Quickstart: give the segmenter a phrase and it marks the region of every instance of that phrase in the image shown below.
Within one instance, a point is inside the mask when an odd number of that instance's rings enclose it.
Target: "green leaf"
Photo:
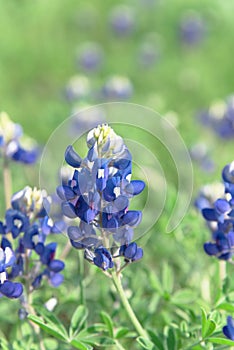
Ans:
[[[207,326],[205,333],[205,337],[207,337],[213,334],[216,328],[216,323],[212,320],[208,320],[207,323],[206,328]]]
[[[70,325],[69,332],[69,333],[71,337],[78,333],[87,318],[88,314],[88,312],[87,308],[83,305],[79,305],[73,314]]]
[[[163,342],[162,342],[157,334],[151,330],[147,330],[147,331],[150,336],[151,340],[156,346],[159,350],[164,350]]]
[[[206,311],[202,308],[201,307],[202,315],[202,337],[203,339],[209,336],[214,332],[216,328],[216,324],[212,319],[208,319],[207,316]]]
[[[217,306],[217,309],[219,309],[227,311],[234,312],[234,305],[233,305],[229,303],[225,302],[220,304]]]
[[[3,339],[0,339],[0,349],[5,350],[10,350],[11,348],[9,344],[5,338],[1,338]]]
[[[149,280],[151,284],[151,287],[162,295],[163,293],[163,289],[159,279],[155,272],[151,271],[149,273]]]
[[[65,337],[67,339],[68,339],[68,335],[67,331],[64,326],[59,319],[55,316],[53,312],[48,311],[44,306],[37,305],[36,307],[35,305],[35,311],[44,319],[44,323],[53,326],[58,332],[58,333]]]
[[[162,285],[165,292],[171,293],[173,289],[174,280],[172,270],[167,263],[164,263],[162,269]]]
[[[196,301],[196,294],[192,291],[188,289],[182,289],[176,292],[175,292],[171,299],[171,301],[175,304],[181,305],[186,304],[188,304],[194,302],[195,299]]]
[[[122,328],[118,328],[116,332],[115,339],[119,339],[124,337],[129,333],[129,329],[128,328],[120,327]]]
[[[176,340],[174,332],[172,328],[170,328],[168,332],[167,342],[167,346],[168,350],[172,350],[176,349]]]
[[[106,325],[101,323],[96,323],[98,324],[94,324],[84,329],[79,332],[79,337],[89,336],[89,337],[93,335],[94,337],[96,334],[100,334],[102,332],[106,332],[107,330],[107,329]]]
[[[219,344],[226,345],[234,346],[234,341],[228,339],[222,338],[217,338],[213,337],[215,338],[210,338],[206,339],[210,342],[211,342],[215,344]]]
[[[154,344],[148,339],[141,336],[136,339],[138,343],[142,346],[143,349],[152,350],[153,350],[154,346]]]
[[[201,308],[202,316],[202,338],[206,337],[205,336],[206,331],[207,327],[207,314],[204,308]]]
[[[92,350],[93,348],[93,347],[87,344],[85,344],[80,341],[76,339],[73,339],[70,343],[71,345],[77,349],[84,350]]]
[[[102,311],[100,314],[103,321],[107,327],[109,335],[112,338],[114,338],[114,328],[113,323],[111,318],[106,312]]]
[[[66,342],[68,341],[68,337],[65,336],[58,331],[53,325],[54,324],[46,324],[40,317],[33,315],[28,315],[28,319],[35,323],[36,324],[47,333],[55,337],[60,340],[66,341]]]

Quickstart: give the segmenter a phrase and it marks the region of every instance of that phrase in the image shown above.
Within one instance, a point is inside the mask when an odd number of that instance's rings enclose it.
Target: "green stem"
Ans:
[[[6,209],[9,209],[11,206],[12,187],[11,172],[10,173],[9,163],[6,157],[3,157],[3,179],[4,185],[5,203]]]
[[[80,301],[82,305],[85,305],[85,290],[83,280],[84,282],[84,262],[83,253],[84,252],[80,251],[78,253],[78,265],[79,271],[78,273],[79,277],[80,295]]]
[[[222,288],[224,280],[225,280],[226,276],[226,261],[220,260],[219,263],[219,272],[220,284],[220,288]]]
[[[145,338],[148,338],[147,332],[144,330],[136,316],[127,298],[121,283],[120,276],[118,273],[114,272],[112,272],[112,276],[113,282],[118,293],[122,303],[126,311],[128,316],[137,332],[139,335]]]

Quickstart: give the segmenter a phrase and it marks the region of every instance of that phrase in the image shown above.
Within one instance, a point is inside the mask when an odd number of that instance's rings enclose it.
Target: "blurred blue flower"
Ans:
[[[135,16],[134,12],[132,8],[124,5],[116,5],[112,10],[109,16],[109,22],[113,32],[119,36],[126,36],[132,33],[135,28]]]
[[[65,88],[65,95],[68,101],[72,102],[73,101],[80,101],[85,100],[89,98],[91,94],[91,87],[90,80],[84,75],[76,75],[69,79],[67,86]]]
[[[234,138],[234,96],[232,95],[221,101],[216,101],[211,105],[209,109],[200,112],[199,116],[198,116],[200,120],[203,125],[212,129],[220,138],[228,140]]]
[[[206,30],[205,27],[205,23],[200,14],[194,11],[190,11],[184,14],[180,24],[180,36],[182,41],[186,44],[192,46],[198,45],[201,42],[205,35]]]
[[[101,66],[103,62],[104,56],[103,50],[102,49],[99,44],[90,42],[87,42],[80,46],[77,51],[77,65],[86,71],[97,71]]]
[[[227,326],[226,324],[223,328],[223,332],[225,336],[231,340],[233,340],[234,342],[234,321],[232,317],[230,316],[228,316],[227,319]]]
[[[19,162],[26,164],[34,164],[39,156],[39,149],[34,140],[26,136],[23,136],[23,131],[21,125],[13,123],[7,114],[8,113],[2,112],[0,114],[0,149],[3,157]]]
[[[131,82],[127,77],[123,76],[114,75],[114,76],[109,77],[104,84],[103,88],[102,89],[102,97],[106,100],[127,100],[131,98],[133,94],[133,86]]]

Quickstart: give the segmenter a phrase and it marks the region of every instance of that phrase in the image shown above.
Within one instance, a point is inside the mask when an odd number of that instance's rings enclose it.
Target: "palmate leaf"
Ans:
[[[102,319],[106,326],[110,337],[113,338],[114,338],[114,327],[113,322],[111,318],[106,312],[102,311],[100,314]]]
[[[94,348],[91,345],[83,343],[82,341],[75,339],[73,339],[70,343],[74,348],[82,350],[91,350]]]
[[[214,332],[216,328],[216,324],[212,319],[208,319],[207,316],[206,311],[202,308],[201,307],[202,317],[202,337],[203,339],[208,337],[209,336]]]
[[[88,315],[88,311],[86,307],[83,305],[79,305],[73,314],[70,325],[69,331],[70,337],[73,337],[80,331],[86,320]]]
[[[63,341],[68,342],[69,340],[68,336],[66,336],[57,329],[53,324],[45,323],[40,317],[33,315],[28,315],[28,319],[35,323],[36,324],[43,330],[47,333],[58,339]]]
[[[53,326],[58,332],[58,333],[65,337],[66,339],[68,338],[68,334],[67,331],[64,326],[61,322],[54,314],[54,313],[49,311],[44,307],[40,305],[36,305],[35,308],[36,313],[43,317],[44,323]]]

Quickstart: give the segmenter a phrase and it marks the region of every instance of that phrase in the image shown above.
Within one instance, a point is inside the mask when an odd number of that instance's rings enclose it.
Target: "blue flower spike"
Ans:
[[[135,196],[140,194],[145,189],[145,183],[140,180],[132,180],[132,157],[130,152],[121,137],[115,133],[113,129],[107,124],[102,124],[89,131],[87,137],[87,143],[88,149],[87,156],[83,159],[80,158],[72,146],[68,146],[65,153],[65,159],[67,163],[75,169],[72,177],[58,187],[57,192],[62,201],[62,205],[61,203],[63,214],[71,219],[76,219],[72,225],[66,230],[72,246],[76,249],[85,249],[85,259],[97,266],[105,272],[114,267],[114,260],[117,256],[111,254],[121,246],[125,246],[124,254],[119,254],[118,259],[124,257],[125,261],[132,262],[142,259],[143,253],[142,248],[137,247],[136,243],[132,242],[134,232],[134,228],[140,224],[142,217],[141,211],[135,210],[129,210],[130,201]],[[116,265],[120,266],[119,261]]]
[[[211,240],[204,244],[204,249],[207,254],[215,257],[222,260],[231,261],[234,253],[234,193],[233,189],[234,181],[234,161],[224,167],[222,172],[223,184],[223,197],[219,197],[218,199],[214,199],[213,204],[208,198],[202,197],[207,200],[202,202],[209,205],[206,207],[202,207],[201,210],[203,216],[207,222],[210,229],[212,233]]]
[[[4,296],[10,298],[17,298],[21,296],[23,292],[22,284],[14,281],[18,277],[23,277],[29,281],[29,289],[30,293],[41,286],[43,280],[47,280],[52,286],[57,287],[62,283],[63,277],[60,272],[66,267],[63,262],[55,258],[57,244],[53,242],[46,244],[46,240],[48,235],[61,232],[56,223],[53,222],[47,215],[50,209],[51,198],[48,197],[45,191],[27,186],[23,189],[12,196],[11,201],[11,207],[5,212],[5,220],[0,223],[0,233],[1,237],[0,246],[0,296]],[[59,222],[59,228],[65,227],[61,219]],[[32,267],[29,272],[27,266]],[[8,239],[11,235],[11,240]]]

